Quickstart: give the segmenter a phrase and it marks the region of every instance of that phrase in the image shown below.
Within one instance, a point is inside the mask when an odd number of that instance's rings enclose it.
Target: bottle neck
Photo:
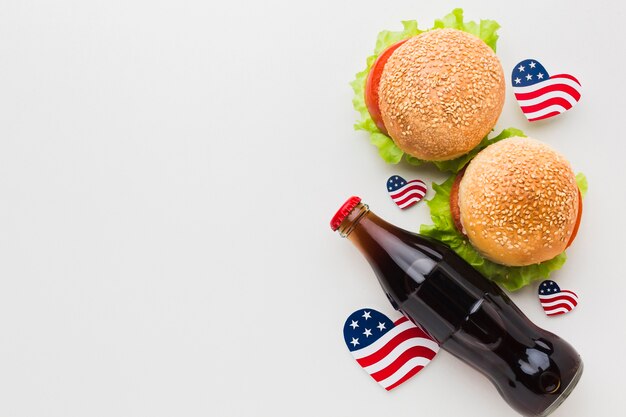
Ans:
[[[359,203],[346,217],[342,222],[337,230],[338,230],[341,236],[342,237],[351,239],[351,235],[359,223],[364,217],[370,213],[369,206],[363,203]]]

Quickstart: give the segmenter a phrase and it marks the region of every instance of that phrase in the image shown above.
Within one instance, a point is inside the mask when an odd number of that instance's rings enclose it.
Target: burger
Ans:
[[[505,86],[503,69],[495,53],[477,36],[455,29],[439,29],[426,32],[395,44],[381,54],[371,70],[366,84],[365,101],[369,112],[379,129],[389,135],[400,149],[410,155],[426,161],[436,161],[453,159],[470,151],[492,130],[502,110],[505,96]]]
[[[546,144],[531,138],[513,137],[492,144],[483,150],[460,172],[448,181],[449,190],[438,186],[438,195],[429,202],[433,219],[438,225],[422,227],[422,233],[444,240],[463,256],[473,258],[472,264],[488,276],[508,283],[514,289],[546,274],[562,265],[565,259],[564,252],[574,241],[579,227],[582,213],[582,195],[575,175],[568,160]],[[442,214],[449,215],[449,225],[445,226],[446,220],[441,218]],[[522,280],[513,282],[521,274],[528,274]],[[441,205],[447,203],[447,212],[443,213]],[[472,252],[465,246],[471,246]]]
[[[390,45],[380,53],[366,71],[357,75],[357,79],[353,85],[356,94],[362,94],[369,123],[357,123],[357,127],[372,132],[372,141],[382,149],[389,146],[398,155],[407,154],[409,160],[430,161],[448,161],[466,154],[478,146],[494,127],[502,111],[505,95],[505,84],[502,66],[493,49],[482,38],[458,28],[466,28],[463,24],[455,24],[456,28],[438,28],[404,38]],[[495,22],[489,33],[494,37],[498,26]],[[366,75],[364,88],[359,89],[358,83]],[[453,14],[458,20],[460,11],[456,10]],[[355,108],[360,104],[361,100],[355,99]],[[384,136],[392,143],[385,143]]]

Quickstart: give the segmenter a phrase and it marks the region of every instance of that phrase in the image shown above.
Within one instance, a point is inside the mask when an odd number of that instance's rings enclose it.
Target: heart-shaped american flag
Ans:
[[[581,99],[581,85],[577,78],[569,74],[559,74],[550,76],[544,66],[534,59],[526,59],[517,64],[512,73],[511,80],[514,94],[523,112],[529,121],[543,120],[560,114],[570,109]]]
[[[387,182],[387,191],[394,202],[402,209],[410,207],[420,201],[425,195],[427,190],[426,185],[423,181],[418,179],[407,181],[399,175],[392,175]]]
[[[390,390],[400,385],[422,370],[433,358],[439,350],[438,344],[423,330],[415,325],[403,315],[394,322],[383,314],[373,309],[361,309],[352,313],[345,322],[343,331],[345,342],[352,355],[363,369],[386,390]]]
[[[538,294],[541,304],[547,316],[551,316],[563,314],[572,311],[578,304],[578,298],[577,294],[569,290],[561,290],[559,286],[552,280],[545,280],[539,285]]]

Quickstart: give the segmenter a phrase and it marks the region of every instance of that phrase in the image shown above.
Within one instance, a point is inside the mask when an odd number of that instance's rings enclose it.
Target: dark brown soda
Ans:
[[[557,336],[534,325],[496,284],[486,279],[453,251],[440,242],[403,230],[384,221],[369,211],[366,205],[360,203],[341,224],[339,231],[356,245],[368,260],[393,306],[430,333],[442,347],[486,376],[496,387],[504,399],[518,412],[526,416],[547,416],[569,395],[583,371],[581,358],[571,345]]]

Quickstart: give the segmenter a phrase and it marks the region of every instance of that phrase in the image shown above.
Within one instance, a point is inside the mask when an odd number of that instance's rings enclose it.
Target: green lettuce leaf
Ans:
[[[370,116],[365,103],[365,86],[367,77],[373,64],[381,52],[398,41],[412,37],[424,32],[426,30],[419,30],[416,20],[402,21],[403,31],[381,31],[377,38],[374,54],[368,57],[366,61],[366,68],[357,74],[355,79],[351,84],[354,92],[353,107],[360,115],[360,120],[356,122],[354,126],[356,130],[362,130],[370,133],[370,142],[377,147],[380,155],[387,163],[396,164],[404,158],[407,163],[414,165],[421,165],[424,161],[406,154],[396,146],[392,139],[379,130]],[[443,18],[435,20],[433,27],[427,30],[442,28],[455,28],[478,36],[495,51],[498,37],[497,32],[500,25],[492,20],[482,20],[478,23],[472,21],[464,22],[462,9],[458,8]],[[441,171],[458,172],[471,157],[463,156],[454,160],[435,163]],[[488,139],[485,137],[480,146]]]
[[[581,172],[579,172],[576,176],[576,181],[579,189],[583,198],[585,197],[588,189],[588,183],[585,175]]]

